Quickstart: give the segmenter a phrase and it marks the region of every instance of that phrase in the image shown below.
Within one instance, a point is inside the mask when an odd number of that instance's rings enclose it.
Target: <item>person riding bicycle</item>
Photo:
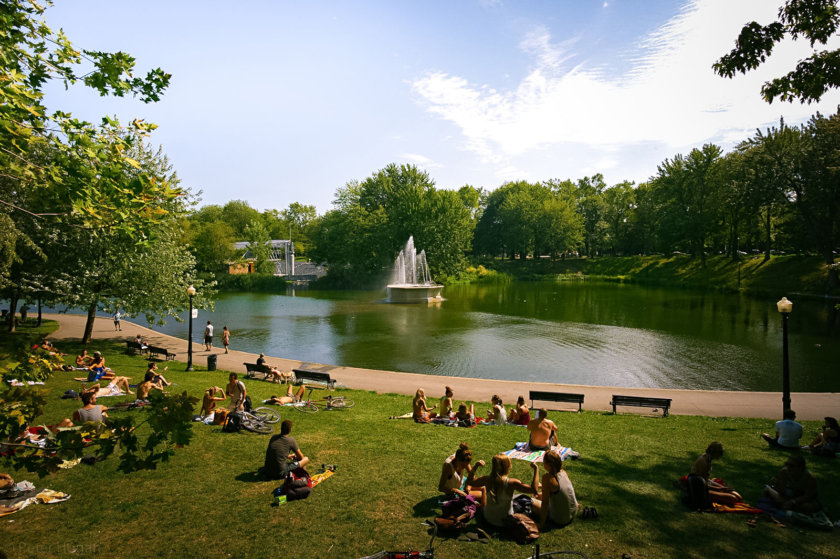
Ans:
[[[305,468],[309,462],[309,458],[303,455],[299,448],[295,439],[291,436],[292,424],[291,420],[286,420],[281,423],[281,433],[272,437],[269,442],[266,452],[263,473],[269,479],[284,479],[288,473],[300,467]]]

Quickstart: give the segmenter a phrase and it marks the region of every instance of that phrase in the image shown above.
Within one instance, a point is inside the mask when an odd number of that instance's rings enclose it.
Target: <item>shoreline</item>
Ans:
[[[588,411],[612,412],[611,399],[613,394],[646,396],[673,399],[669,414],[777,419],[781,418],[781,392],[724,391],[597,386],[456,377],[358,368],[309,362],[267,355],[267,363],[286,371],[302,367],[329,373],[343,387],[382,393],[413,395],[420,386],[432,400],[443,394],[445,385],[452,386],[456,399],[488,403],[492,394],[499,394],[507,406],[513,404],[518,395],[523,395],[530,404],[527,393],[531,390],[584,393],[584,409]],[[125,320],[121,321],[122,331],[115,331],[111,318],[96,317],[92,334],[93,340],[127,341],[139,334],[153,345],[165,347],[176,353],[176,362],[186,363],[188,341],[164,334]],[[792,407],[802,420],[822,420],[825,416],[837,417],[840,413],[840,393],[791,392]],[[244,362],[255,362],[258,354],[233,350],[228,354],[214,346],[213,352],[206,352],[203,343],[193,341],[193,363],[206,365],[206,357],[211,353],[217,355],[217,368],[244,374]],[[56,340],[69,339],[80,340],[87,316],[67,314],[44,314],[44,318],[57,321],[60,327],[50,336]],[[620,407],[618,413],[650,414],[652,409]],[[553,409],[576,410],[575,406],[554,404],[547,407]],[[213,341],[221,344],[220,331]]]

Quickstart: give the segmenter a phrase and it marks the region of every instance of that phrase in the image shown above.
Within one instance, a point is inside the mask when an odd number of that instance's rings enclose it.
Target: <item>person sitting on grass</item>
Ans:
[[[471,404],[468,409],[466,403],[459,404],[458,412],[455,414],[455,418],[458,422],[458,426],[465,427],[471,427],[476,425],[474,404]]]
[[[529,432],[529,447],[533,450],[550,450],[552,446],[558,444],[556,435],[557,427],[553,421],[547,419],[547,412],[543,407],[537,411],[537,417],[529,422],[527,428]]]
[[[439,411],[438,416],[444,418],[449,419],[453,412],[453,397],[454,393],[452,388],[450,386],[446,386],[444,395],[441,399],[439,405]]]
[[[202,418],[206,418],[215,412],[216,402],[227,400],[227,397],[223,389],[217,386],[212,386],[204,391],[200,414]]]
[[[545,472],[541,481],[541,499],[532,498],[532,512],[539,517],[539,530],[545,529],[549,519],[560,527],[570,524],[575,518],[580,508],[573,486],[564,468],[564,462],[556,451],[551,450],[546,452],[543,458],[543,465]]]
[[[418,388],[413,401],[413,418],[416,423],[430,423],[432,418],[436,417],[436,413],[428,413],[437,408],[437,404],[429,408],[426,403],[424,390],[422,388]]]
[[[229,378],[229,383],[225,391],[230,399],[229,411],[234,412],[240,412],[244,411],[245,400],[247,393],[244,383],[238,379],[238,375],[235,373],[230,373]]]
[[[531,420],[530,415],[530,411],[525,402],[524,396],[520,395],[517,400],[516,406],[511,408],[507,421],[512,424],[527,426]]]
[[[84,391],[81,396],[83,407],[76,410],[73,414],[73,420],[80,423],[95,422],[105,423],[108,416],[106,412],[108,408],[102,405],[96,404],[97,395],[96,391]]]
[[[87,349],[82,349],[81,353],[75,358],[75,364],[77,370],[88,369],[92,362],[92,357],[88,355]]]
[[[533,473],[533,480],[529,486],[517,479],[509,477],[511,466],[511,460],[507,455],[500,453],[492,457],[491,475],[475,479],[468,479],[467,484],[473,488],[485,487],[487,492],[486,503],[482,510],[485,520],[490,524],[497,527],[507,527],[513,515],[513,498],[515,490],[530,495],[537,495],[538,479],[538,467],[536,463],[530,462]],[[479,459],[474,468],[472,474],[485,464]]]
[[[128,380],[126,377],[119,376],[113,378],[106,387],[101,387],[100,383],[94,384],[83,389],[82,395],[87,392],[91,392],[95,393],[97,397],[118,396],[125,394],[129,395],[133,394],[130,390]]]
[[[160,389],[161,389],[172,384],[166,380],[158,370],[157,363],[153,361],[150,361],[147,370],[147,374],[151,373],[153,376],[152,382]],[[168,370],[168,366],[164,367],[164,371]]]
[[[788,457],[784,466],[770,485],[765,486],[764,494],[772,499],[776,505],[785,510],[789,510],[806,514],[812,514],[821,510],[822,506],[818,498],[817,482],[815,476],[807,469],[806,462],[803,456],[795,454]]]
[[[300,385],[296,392],[293,392],[292,385],[288,383],[287,388],[287,392],[285,396],[280,396],[272,395],[269,399],[265,401],[266,404],[277,405],[282,405],[299,402],[303,396],[306,389],[305,385]]]
[[[821,433],[807,446],[803,446],[802,449],[818,455],[833,457],[840,451],[840,427],[836,419],[832,417],[825,417],[823,427]]]
[[[89,373],[87,379],[88,382],[98,381],[104,377],[107,371],[105,364],[105,359],[99,351],[95,351],[89,366],[88,365]]]
[[[803,433],[803,429],[802,425],[795,421],[796,415],[794,411],[790,409],[785,409],[783,413],[783,420],[776,422],[775,427],[775,438],[766,433],[762,433],[762,438],[770,444],[771,448],[776,448],[792,450],[800,447],[799,441]]]
[[[487,421],[494,423],[497,425],[503,425],[506,423],[507,417],[506,411],[503,404],[502,398],[499,396],[494,394],[491,399],[493,407],[487,410]]]
[[[473,456],[468,444],[464,441],[453,456],[446,459],[443,465],[438,490],[450,497],[457,495],[472,495],[480,507],[484,507],[486,503],[486,488],[482,487],[475,489],[467,482],[471,478],[472,472],[471,463]]]
[[[137,388],[136,401],[141,402],[146,402],[152,389],[163,390],[160,384],[156,382],[155,374],[151,370],[146,372],[143,382],[139,384]]]
[[[708,488],[708,492],[711,502],[729,506],[742,501],[741,495],[733,489],[711,479],[711,473],[712,461],[720,458],[724,455],[723,445],[719,442],[715,441],[709,444],[705,452],[697,458],[692,467],[690,475],[699,476],[703,479]]]
[[[263,472],[268,479],[284,479],[288,473],[300,467],[305,468],[310,459],[302,454],[295,439],[291,436],[292,424],[291,420],[286,420],[281,423],[281,434],[273,436],[270,440],[266,451]]]

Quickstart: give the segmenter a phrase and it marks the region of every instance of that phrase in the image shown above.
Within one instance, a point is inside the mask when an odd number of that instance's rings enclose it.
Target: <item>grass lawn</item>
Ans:
[[[429,539],[421,522],[439,513],[437,485],[443,460],[465,440],[488,465],[492,455],[528,438],[524,428],[511,426],[458,429],[386,418],[410,410],[409,396],[338,389],[356,401],[354,409],[308,415],[286,407],[277,408],[284,419],[294,420],[293,434],[315,470],[323,463],[337,464],[337,474],[317,486],[309,499],[271,508],[271,492],[279,482],[263,481],[257,475],[269,436],[222,433],[220,427],[194,424],[195,440],[156,470],[125,475],[117,471],[117,456],[92,466],[82,465],[41,479],[22,471],[11,471],[12,477],[73,495],[69,501],[54,505],[34,505],[0,520],[0,549],[10,557],[80,556],[127,557],[359,557],[384,549],[424,549]],[[754,529],[746,525],[747,515],[689,513],[680,503],[671,482],[684,474],[710,441],[721,440],[727,452],[713,470],[753,503],[765,484],[783,463],[785,454],[768,449],[758,436],[773,426],[765,420],[674,416],[667,418],[628,414],[552,412],[549,416],[559,425],[560,442],[580,452],[582,459],[566,464],[581,504],[597,507],[601,518],[543,532],[539,540],[542,550],[577,550],[591,557],[669,558],[731,556],[780,558],[833,557],[840,555],[840,535],[782,528],[762,519]],[[525,558],[533,551],[499,535],[489,544],[439,540],[438,558],[502,557]],[[807,457],[809,466],[819,479],[822,499],[833,519],[840,518],[840,460]],[[184,364],[174,362],[165,376],[177,385],[173,389],[199,396],[206,387],[226,384],[227,372],[183,372]],[[58,398],[68,388],[78,389],[77,373],[60,373],[47,383],[51,398],[42,422],[51,423],[70,416],[79,403]],[[102,350],[110,367],[138,382],[145,370],[145,360],[124,355],[121,346],[97,342],[89,348]],[[245,380],[255,404],[282,389],[278,385]],[[529,464],[514,460],[512,476],[531,481]],[[805,422],[808,438],[819,430],[819,422]],[[69,344],[60,348],[71,354],[80,348]],[[103,404],[127,398],[105,398]]]

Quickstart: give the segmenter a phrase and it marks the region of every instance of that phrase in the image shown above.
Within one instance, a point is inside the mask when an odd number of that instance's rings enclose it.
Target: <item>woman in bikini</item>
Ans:
[[[437,408],[437,404],[429,408],[426,403],[424,390],[422,388],[418,388],[413,401],[413,418],[415,422],[422,423],[430,423],[431,419],[437,415],[433,413],[428,413]]]
[[[508,423],[518,425],[522,425],[527,426],[531,420],[529,407],[525,403],[524,397],[520,395],[517,400],[516,406],[511,408],[510,412],[507,419]]]
[[[475,488],[471,487],[467,482],[472,472],[471,463],[473,456],[468,443],[462,442],[454,456],[447,458],[443,465],[438,490],[448,496],[457,495],[472,495],[480,507],[484,507],[486,503],[486,491],[485,487]]]
[[[453,389],[449,386],[445,386],[445,395],[441,398],[439,406],[440,410],[438,416],[444,418],[448,419],[451,417],[453,410]]]

